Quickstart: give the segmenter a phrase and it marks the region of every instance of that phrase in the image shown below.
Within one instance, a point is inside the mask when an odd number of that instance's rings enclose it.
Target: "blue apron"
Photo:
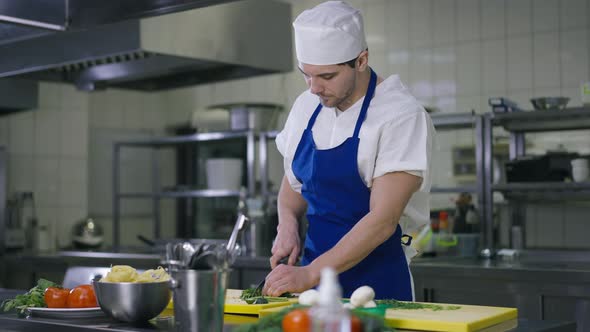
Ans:
[[[302,187],[301,192],[308,205],[307,216],[309,223],[302,259],[302,265],[307,265],[316,258],[332,248],[353,226],[369,212],[370,192],[359,174],[357,159],[359,144],[359,132],[375,90],[377,75],[371,69],[371,78],[355,128],[353,136],[348,138],[340,145],[330,149],[320,150],[316,148],[312,132],[313,125],[322,107],[320,102],[310,119],[297,148],[291,168]],[[369,285],[375,290],[376,298],[385,299],[412,300],[412,290],[410,273],[401,243],[402,232],[399,224],[394,234],[379,246],[357,265],[339,275],[344,297],[350,297],[352,292],[360,286]]]

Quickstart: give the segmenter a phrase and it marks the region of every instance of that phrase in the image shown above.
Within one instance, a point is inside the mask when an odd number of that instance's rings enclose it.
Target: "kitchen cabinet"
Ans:
[[[511,307],[518,308],[518,317],[533,320],[550,320],[575,321],[579,332],[590,330],[590,274],[582,264],[576,269],[563,270],[556,264],[552,267],[541,264],[530,264],[491,262],[485,260],[437,262],[432,263],[413,263],[412,270],[414,281],[416,301]]]

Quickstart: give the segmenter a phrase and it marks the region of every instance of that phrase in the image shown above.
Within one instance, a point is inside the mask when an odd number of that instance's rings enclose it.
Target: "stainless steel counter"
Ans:
[[[525,259],[510,261],[504,261],[497,259],[491,260],[487,260],[475,258],[429,258],[427,259],[419,259],[412,262],[411,269],[413,273],[435,273],[441,276],[448,276],[455,275],[460,271],[462,276],[482,277],[482,275],[499,280],[513,280],[517,278],[521,280],[532,280],[536,281],[543,280],[553,281],[558,280],[566,280],[572,282],[590,283],[590,262],[578,261],[542,261]]]

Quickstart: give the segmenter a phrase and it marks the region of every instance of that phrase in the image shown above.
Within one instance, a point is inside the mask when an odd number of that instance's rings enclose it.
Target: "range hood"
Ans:
[[[153,91],[281,72],[292,71],[291,9],[290,4],[274,0],[247,0],[222,4],[159,16],[99,25],[87,29],[61,32],[42,33],[32,38],[18,39],[5,43],[0,42],[0,77],[16,77],[37,80],[74,83],[79,89],[88,91],[110,87]]]
[[[18,79],[0,79],[0,116],[18,111],[37,108],[38,104],[38,84],[34,81]]]

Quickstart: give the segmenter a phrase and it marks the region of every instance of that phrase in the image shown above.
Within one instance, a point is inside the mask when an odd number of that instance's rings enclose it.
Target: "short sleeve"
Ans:
[[[424,110],[420,109],[415,112],[407,112],[398,118],[392,120],[384,125],[380,134],[379,142],[373,178],[381,176],[387,173],[399,171],[404,171],[423,178],[421,191],[430,189],[430,163],[434,130],[429,116]],[[418,105],[411,107],[421,107]]]
[[[297,117],[298,115],[296,111],[299,99],[297,99],[294,104],[288,116],[283,128],[277,136],[275,140],[275,143],[279,152],[283,157],[284,172],[293,190],[300,192],[301,190],[301,183],[298,182],[291,168],[291,166],[294,156],[294,150],[293,145],[296,140],[298,130],[297,129],[297,122],[301,121]]]

